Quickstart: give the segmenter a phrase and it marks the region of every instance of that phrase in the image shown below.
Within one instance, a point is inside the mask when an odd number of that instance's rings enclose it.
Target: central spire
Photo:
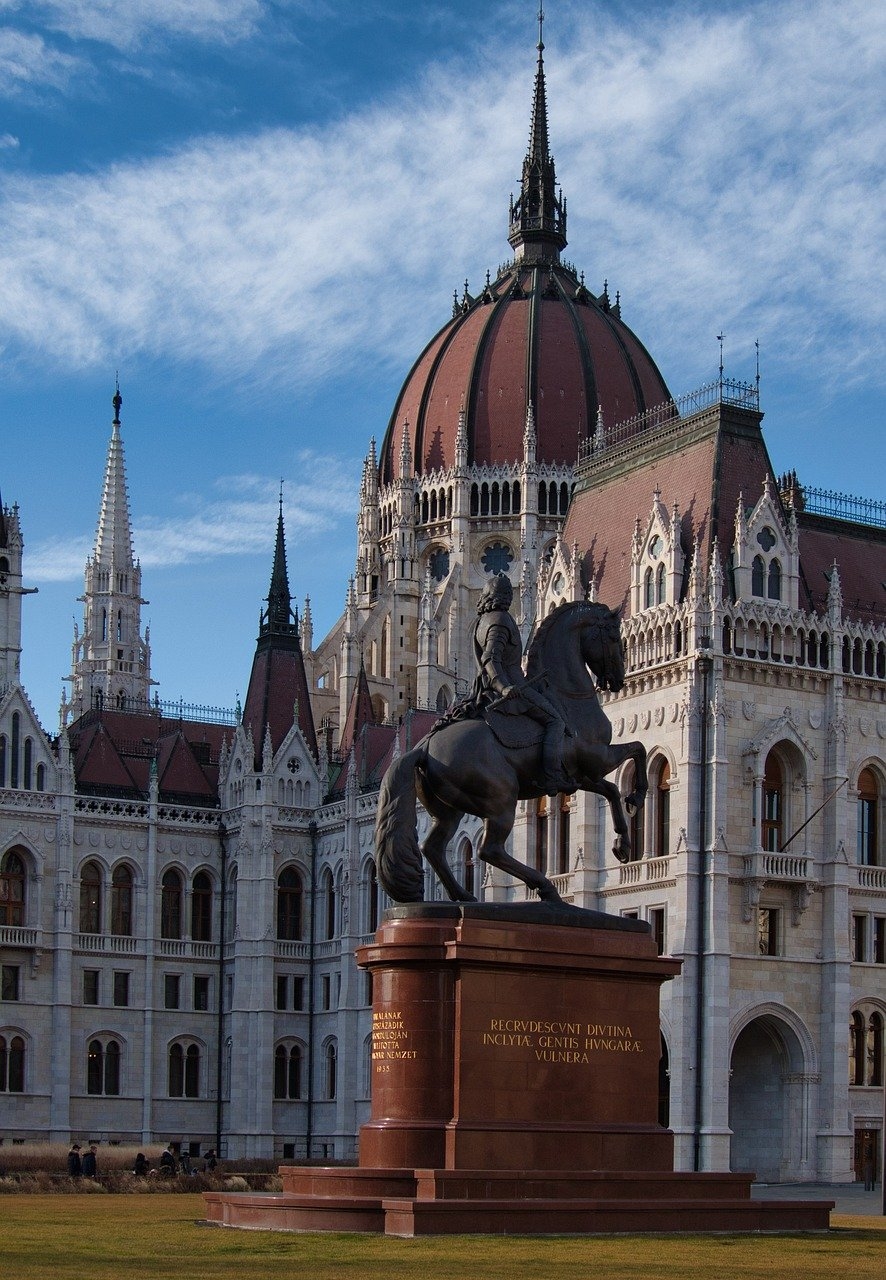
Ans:
[[[539,7],[538,18],[539,28],[538,53],[528,151],[523,164],[520,196],[511,200],[509,240],[518,261],[558,264],[561,250],[566,246],[566,203],[557,189],[554,161],[550,155],[543,56],[543,10]]]

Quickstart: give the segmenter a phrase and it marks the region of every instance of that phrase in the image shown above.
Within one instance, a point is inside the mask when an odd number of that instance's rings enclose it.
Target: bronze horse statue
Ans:
[[[375,836],[378,881],[395,902],[424,901],[423,854],[453,901],[475,901],[454,876],[446,860],[447,847],[465,813],[485,819],[477,856],[528,884],[544,901],[563,901],[552,882],[539,871],[516,860],[504,847],[514,823],[517,802],[546,794],[539,782],[542,729],[524,716],[498,716],[493,705],[482,718],[443,720],[415,748],[390,765],[380,787]],[[611,725],[598,700],[598,690],[620,691],[625,678],[619,615],[597,602],[563,602],[541,624],[528,652],[527,678],[559,708],[567,727],[562,762],[579,789],[602,795],[608,802],[616,833],[613,854],[624,863],[631,857],[627,817],[643,805],[647,791],[646,752],[639,740],[611,746]],[[634,790],[624,799],[607,776],[627,759],[635,761]],[[419,798],[433,820],[423,846],[418,846],[415,799]],[[504,720],[523,722],[516,745],[505,746],[496,734],[509,738]]]

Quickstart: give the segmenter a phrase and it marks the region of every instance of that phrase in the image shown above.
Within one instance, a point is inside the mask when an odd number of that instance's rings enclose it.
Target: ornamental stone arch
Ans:
[[[806,1181],[814,1179],[816,1168],[815,1118],[820,1080],[818,1057],[814,1040],[803,1020],[790,1007],[774,1002],[762,1002],[741,1011],[730,1023],[729,1090],[729,1125],[732,1131],[730,1166],[733,1171],[752,1169],[761,1182]]]

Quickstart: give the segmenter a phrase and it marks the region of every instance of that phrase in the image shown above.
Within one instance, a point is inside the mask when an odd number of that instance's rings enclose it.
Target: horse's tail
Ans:
[[[379,793],[375,833],[375,853],[378,883],[395,902],[420,902],[424,900],[424,879],[422,858],[417,836],[415,771],[427,756],[427,745],[421,744],[390,766],[383,779]]]

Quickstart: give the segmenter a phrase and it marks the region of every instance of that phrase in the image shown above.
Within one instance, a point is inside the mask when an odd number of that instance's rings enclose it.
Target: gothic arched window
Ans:
[[[132,871],[125,864],[115,868],[112,878],[111,899],[111,933],[116,936],[132,936],[133,915],[132,911],[133,883]]]
[[[283,870],[278,877],[277,892],[277,938],[281,940],[299,940],[302,935],[302,904],[303,894],[301,877],[294,868],[290,867]]]
[[[751,585],[752,595],[759,597],[764,597],[765,564],[762,557],[758,555],[754,557],[752,564]]]
[[[768,570],[767,591],[768,598],[774,600],[780,600],[782,593],[782,572],[780,562],[776,559],[772,559],[769,564]]]
[[[324,1092],[326,1100],[334,1100],[337,1095],[337,1046],[335,1041],[329,1041],[325,1047],[324,1060],[325,1073]]]
[[[25,921],[25,887],[26,881],[24,860],[15,852],[11,851],[6,853],[0,862],[0,923],[13,926],[23,926]]]
[[[119,1043],[114,1039],[102,1040],[97,1038],[90,1041],[87,1053],[87,1094],[94,1095],[119,1096],[120,1092],[120,1070],[121,1056]]]
[[[861,771],[858,781],[857,820],[857,863],[864,865],[878,865],[878,816],[879,790],[876,776],[870,768],[866,768]]]
[[[182,878],[175,869],[169,869],[163,875],[161,885],[161,939],[180,939],[182,932]]]
[[[653,776],[653,783],[655,798],[655,807],[654,820],[655,824],[653,853],[654,857],[664,857],[670,850],[670,766],[667,760],[662,759],[658,765]]]
[[[302,1052],[300,1046],[296,1045],[289,1046],[281,1044],[275,1048],[274,1071],[274,1098],[278,1100],[294,1100],[301,1098]]]
[[[102,931],[102,880],[100,867],[94,862],[87,862],[81,870],[79,904],[79,932],[97,934]]]
[[[762,848],[769,852],[778,852],[781,848],[784,837],[784,770],[775,752],[770,752],[766,760],[763,787],[762,841]]]
[[[208,874],[204,871],[200,871],[194,876],[191,893],[191,939],[199,941],[210,941],[212,936],[212,883]]]
[[[21,1036],[15,1035],[8,1038],[4,1035],[0,1035],[0,1092],[20,1093],[24,1091],[25,1065],[25,1041]]]

